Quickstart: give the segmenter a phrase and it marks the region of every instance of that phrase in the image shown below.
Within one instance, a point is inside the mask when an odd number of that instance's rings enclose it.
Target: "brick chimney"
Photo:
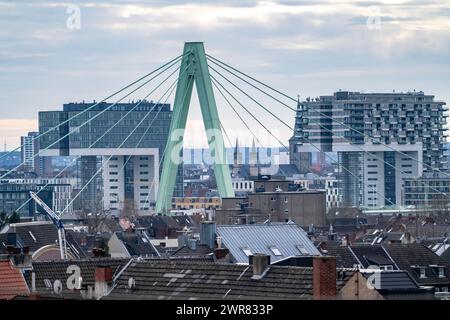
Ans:
[[[321,300],[334,299],[336,296],[336,261],[335,257],[325,256],[313,256],[313,298],[316,300]]]
[[[95,281],[94,296],[98,299],[106,295],[109,289],[109,285],[111,284],[113,277],[113,275],[112,268],[108,266],[98,266],[95,270]]]
[[[249,257],[249,264],[253,265],[253,274],[252,279],[257,280],[262,279],[265,275],[269,269],[270,263],[270,257],[269,255],[257,253]]]

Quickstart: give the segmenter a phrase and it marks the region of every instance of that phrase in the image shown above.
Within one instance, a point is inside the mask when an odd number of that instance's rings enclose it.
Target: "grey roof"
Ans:
[[[419,286],[410,275],[407,271],[386,271],[378,272],[374,273],[365,271],[366,272],[362,272],[363,276],[367,279],[373,275],[377,277],[377,281],[373,284],[376,289],[383,290],[407,290],[418,289]]]
[[[287,257],[306,255],[315,255],[320,256],[321,254],[308,237],[306,232],[296,224],[292,223],[282,224],[272,224],[232,225],[221,225],[217,226],[217,236],[222,238],[223,245],[230,250],[231,254],[236,263],[248,263],[248,256],[244,253],[243,249],[248,248],[252,254],[259,253],[268,254],[271,258],[271,263]],[[271,248],[277,248],[282,255],[275,255]],[[301,251],[304,251],[303,255]]]
[[[253,270],[251,266],[228,264],[220,264],[209,261],[190,260],[170,260],[154,259],[156,260],[133,261],[119,277],[117,284],[109,295],[102,299],[127,300],[188,300],[199,299],[203,300],[242,299],[274,300],[281,299],[300,299],[308,300],[313,298],[313,268],[278,266],[270,266],[264,276],[258,280],[253,279]],[[335,280],[338,293],[355,272],[351,270],[344,272],[339,272]],[[135,281],[135,287],[131,289],[128,284],[131,277]]]

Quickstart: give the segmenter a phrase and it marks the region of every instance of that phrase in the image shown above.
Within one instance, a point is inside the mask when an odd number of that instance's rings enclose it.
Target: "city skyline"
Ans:
[[[168,58],[179,54],[186,40],[203,40],[209,53],[295,97],[299,93],[302,99],[338,90],[392,92],[419,90],[435,95],[438,100],[449,101],[450,91],[445,85],[449,80],[449,22],[446,17],[450,9],[449,1],[320,1],[226,1],[212,5],[204,1],[191,2],[177,1],[134,2],[110,1],[99,4],[82,1],[77,3],[81,15],[79,28],[69,29],[67,20],[74,12],[69,3],[50,2],[2,1],[0,7],[6,9],[0,11],[1,68],[0,84],[5,89],[0,98],[0,136],[10,149],[19,145],[20,136],[37,129],[37,111],[42,110],[57,110],[66,102],[100,99]],[[195,106],[189,116],[188,132],[193,133],[200,120],[199,104],[193,99]],[[273,125],[280,133],[281,141],[287,141],[292,134],[283,126]],[[233,119],[225,111],[221,114],[225,128],[233,129]],[[279,110],[281,117],[293,119],[291,111]]]

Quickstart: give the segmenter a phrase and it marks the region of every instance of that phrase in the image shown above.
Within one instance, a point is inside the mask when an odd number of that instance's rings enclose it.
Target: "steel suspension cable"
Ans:
[[[115,150],[118,151],[134,133],[147,118],[158,104],[159,104],[163,97],[170,91],[171,87],[170,86],[158,101],[146,114],[136,126]],[[63,214],[70,206],[81,194],[87,187],[103,169],[101,166],[93,176],[92,176],[90,180],[86,182],[84,186],[82,188],[66,207],[63,211]],[[105,162],[105,166],[111,159],[111,158],[115,156],[115,154],[112,154]],[[185,70],[189,69],[189,65],[188,65]],[[175,85],[178,79],[174,81]]]
[[[210,75],[212,80],[221,87],[224,91],[228,93],[228,95],[232,97],[251,117],[256,121],[273,137],[288,151],[290,149],[282,142],[258,119],[236,98],[212,75]]]
[[[281,95],[286,98],[291,100],[297,103],[297,100],[282,92],[264,83],[233,67],[218,59],[207,54],[206,57],[210,58],[209,61],[217,62],[248,78],[269,89]],[[380,141],[380,144],[423,165],[433,170],[441,173],[446,176],[450,177],[450,174],[438,168],[435,168],[420,160],[408,154],[398,150]],[[319,111],[314,111],[327,118],[332,120],[337,123],[353,131],[363,135],[371,139],[377,139],[372,136],[356,129],[343,122],[341,122],[328,115],[324,113]],[[297,110],[282,102],[269,94],[265,93],[267,95],[284,106],[291,110],[296,112]],[[233,73],[228,70],[228,72]],[[258,89],[259,90],[263,92],[262,90]]]
[[[155,69],[149,73],[143,76],[131,83],[122,88],[98,102],[93,104],[93,105],[75,116],[60,123],[56,126],[51,128],[40,134],[35,137],[33,137],[32,142],[36,139],[38,139],[46,134],[47,134],[70,121],[86,112],[90,111],[95,107],[120,93],[136,84],[160,70],[177,60],[181,60],[187,53],[175,57],[168,62]],[[0,160],[16,151],[20,150],[26,144],[21,144],[20,146],[0,156]]]
[[[212,83],[213,85],[218,91],[223,98],[235,113],[244,125],[249,131],[252,135],[253,137],[258,143],[263,149],[264,147],[257,137],[253,132],[248,125],[243,119],[239,113],[237,112],[235,108],[216,83],[216,81],[215,79],[211,79],[213,80]],[[283,169],[282,171],[281,165],[279,168],[281,173],[286,176],[286,175]]]
[[[213,82],[217,83],[223,89],[242,107],[246,109],[230,92],[211,75],[211,77],[213,80]],[[343,169],[354,177],[358,179],[363,185],[368,186],[364,182],[360,177],[358,177],[349,170],[343,166],[341,165],[340,165]],[[381,196],[384,200],[389,202],[390,203],[395,206],[395,204],[389,199],[380,194],[377,190],[376,193]],[[257,121],[262,125],[256,117],[252,114],[246,110],[250,115],[251,117]],[[311,142],[309,142],[313,147],[320,151],[320,149]],[[265,130],[269,132],[273,137],[273,134],[264,126],[263,126]],[[329,157],[334,160],[331,156],[325,153],[326,156]],[[283,143],[282,145],[286,148],[287,148]]]
[[[32,156],[32,160],[33,159],[40,155],[43,151],[49,149],[54,146],[62,140],[66,138],[75,132],[76,132],[82,127],[98,117],[109,110],[118,103],[135,92],[166,71],[171,67],[179,61],[176,62],[169,66],[165,69],[161,71],[153,77],[146,81],[142,84],[109,106],[91,118],[87,120],[80,125],[71,130],[70,132],[56,140],[56,141],[52,143],[48,146],[42,149],[37,153]],[[25,164],[25,161],[20,164],[7,172],[0,177],[2,179]],[[85,110],[81,113],[83,113],[87,110]],[[74,117],[70,118],[73,119]]]
[[[92,148],[112,130],[143,103],[146,99],[165,83],[172,75],[180,69],[180,66],[173,71],[161,82],[131,109],[124,115],[112,126],[107,129],[95,142],[91,143],[88,149]],[[66,170],[74,164],[77,159],[81,158],[81,156],[76,156],[71,162],[52,179],[56,179]],[[33,199],[29,198],[28,200],[17,209],[16,208],[16,212],[20,210],[28,203]],[[36,194],[37,195],[49,185],[51,181],[49,180],[47,184],[37,191]]]

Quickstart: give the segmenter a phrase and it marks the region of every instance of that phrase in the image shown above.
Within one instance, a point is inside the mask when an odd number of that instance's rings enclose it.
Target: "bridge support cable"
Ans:
[[[210,69],[214,71],[229,83],[248,98],[258,105],[284,125],[291,130],[294,131],[294,128],[289,125],[284,121],[281,119],[271,111],[242,89],[227,78],[213,67],[209,66]]]
[[[72,117],[60,123],[56,126],[49,129],[44,132],[39,134],[35,137],[33,137],[32,142],[49,133],[53,131],[72,120],[91,110],[102,103],[124,91],[145,79],[162,69],[170,65],[176,64],[178,62],[186,55],[186,53],[178,56],[174,58],[145,75],[127,85],[98,102],[93,104],[93,105]],[[24,147],[24,144],[21,145],[10,151],[0,156],[0,160],[3,158],[8,156]]]
[[[279,143],[288,150],[286,146],[274,136],[270,130],[265,126],[250,112],[249,112],[247,108],[243,106],[243,104],[239,102],[236,97],[229,92],[221,83],[217,81],[214,76],[211,75],[212,80],[214,84],[219,86],[231,96],[244,110],[246,110],[249,115],[256,121],[270,134],[277,139]],[[344,166],[340,165],[344,170],[354,177],[360,182],[367,187],[367,184],[363,181],[361,177],[359,177],[352,172]],[[381,194],[377,191],[376,192],[377,194],[387,202],[395,206],[395,205],[392,201]],[[312,145],[315,148],[320,151],[320,148],[308,140],[308,143]],[[326,156],[330,158],[334,161],[334,160],[329,154],[325,153]]]
[[[160,99],[155,104],[146,114],[136,126],[120,144],[115,150],[116,152],[123,147],[128,140],[134,133],[144,122],[154,109],[161,101],[171,90],[176,84],[178,80],[178,77],[162,95]],[[66,211],[81,194],[94,179],[102,172],[103,167],[102,165],[94,174],[85,184],[75,196],[64,209],[62,213]],[[109,156],[107,160],[105,161],[105,165],[115,156],[114,152],[113,154]],[[145,136],[145,131],[142,138],[138,143],[139,144]],[[189,65],[182,71],[185,72],[189,67]],[[164,103],[169,99],[168,95]]]
[[[297,110],[269,94],[263,90],[251,84],[235,73],[237,73],[261,85],[266,88],[271,90],[288,99],[298,104],[298,100],[274,88],[267,84],[262,82],[247,74],[212,56],[207,54],[208,61],[214,62],[216,65],[220,64],[222,68],[250,85],[289,109],[296,112]],[[438,168],[436,168],[404,152],[398,150],[391,146],[379,141],[381,145],[382,145],[418,163],[419,163],[433,171],[436,171],[450,178],[450,174]],[[314,111],[327,119],[333,120],[332,121],[349,129],[370,139],[377,139],[370,135],[357,129],[355,129],[347,124],[332,117],[324,113],[319,111]],[[229,69],[225,69],[224,66],[228,68]]]
[[[172,76],[180,69],[180,66],[173,71],[164,79],[153,89],[142,99],[131,109],[125,114],[112,126],[107,129],[97,140],[90,144],[89,149],[93,148],[102,139],[112,130],[135,110],[152,94],[158,89]],[[69,167],[73,166],[77,159],[81,158],[81,156],[77,156],[65,167],[54,177],[49,179],[49,181],[40,189],[36,192],[36,196],[43,190],[51,184],[51,179],[56,179],[64,173]],[[30,198],[18,208],[17,207],[16,212],[17,212],[23,208],[27,204],[32,200]],[[147,133],[148,129],[144,135]],[[159,115],[159,110],[158,113]]]
[[[79,129],[109,110],[114,106],[126,98],[146,85],[153,80],[166,71],[178,62],[178,60],[172,64],[165,69],[161,71],[151,78],[131,91],[124,96],[95,115],[84,122],[80,125],[76,127],[69,132],[52,143],[48,146],[44,148],[39,150],[39,152],[33,155],[32,158],[33,159],[41,154],[45,150],[47,150],[51,148],[61,141],[69,136],[75,132],[77,132]],[[22,163],[7,172],[0,177],[1,180],[25,164],[25,160]],[[65,121],[69,121],[77,117],[81,113],[79,113]],[[92,106],[81,112],[83,113],[92,108]]]
[[[384,164],[387,165],[392,168],[398,172],[399,170],[400,174],[405,174],[406,172],[404,171],[400,171],[401,170],[402,169],[398,168],[385,160],[379,156],[369,151],[365,150],[361,147],[359,145],[355,144],[354,146],[362,152],[376,158]],[[434,191],[448,198],[449,200],[450,196],[450,195],[437,189],[430,185],[429,188]],[[412,179],[422,184],[423,187],[425,187],[428,185],[426,185],[424,181],[420,181],[420,179],[416,177],[408,177],[408,179]],[[333,132],[331,129],[327,128],[319,123],[316,124],[320,126],[320,127],[328,132]],[[344,138],[349,141],[348,138]]]
[[[257,122],[279,143],[287,150],[285,151],[289,151],[289,148],[277,137],[258,119],[231,93],[212,75],[211,74],[211,78],[213,82],[214,84],[214,82],[218,85],[231,97]]]
[[[257,142],[261,148],[264,148],[263,144],[262,144],[258,138],[250,128],[248,124],[246,122],[236,110],[236,109],[223,92],[217,84],[215,79],[212,79],[212,83],[213,85],[222,97],[227,103],[230,108],[231,108],[253,137]],[[286,176],[285,172],[279,167],[281,173]]]

